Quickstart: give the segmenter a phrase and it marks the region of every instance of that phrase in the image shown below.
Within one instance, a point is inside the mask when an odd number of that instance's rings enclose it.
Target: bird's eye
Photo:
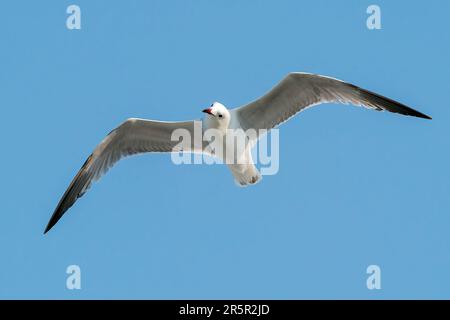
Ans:
[[[218,117],[221,118],[224,116],[222,114],[218,114]]]

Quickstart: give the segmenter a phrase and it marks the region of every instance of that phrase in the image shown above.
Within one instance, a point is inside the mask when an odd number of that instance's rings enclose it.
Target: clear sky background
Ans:
[[[450,91],[450,3],[446,1],[260,1],[94,1],[78,0],[74,1],[8,1],[1,4],[0,31],[0,134],[2,143],[0,200],[0,298],[287,298],[450,298],[450,111],[448,95]],[[340,78],[400,101],[434,117],[431,121],[345,106],[325,105],[307,110],[280,128],[280,170],[276,176],[265,176],[261,184],[243,189],[236,186],[226,166],[173,165],[169,155],[146,155],[121,161],[70,210],[50,233],[42,233],[62,193],[91,151],[109,131],[130,116],[171,121],[202,118],[201,110],[217,100],[232,108],[261,96],[290,71],[314,72]],[[366,7],[375,3],[382,8],[382,30],[369,31],[366,27]],[[82,267],[82,290],[66,290],[66,268],[73,263]],[[72,3],[82,7],[82,30],[66,29],[66,7]],[[382,290],[371,291],[366,288],[366,268],[373,263],[381,267]]]

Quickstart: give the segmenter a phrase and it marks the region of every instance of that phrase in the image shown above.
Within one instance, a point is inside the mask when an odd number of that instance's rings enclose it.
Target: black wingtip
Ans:
[[[49,221],[44,231],[44,235],[45,234],[53,228],[61,218],[67,210],[72,205],[71,203],[68,207],[66,204],[66,193],[62,198],[60,202],[58,204]]]
[[[49,221],[44,231],[44,235],[45,234],[53,228],[61,218],[70,206],[64,206],[65,202],[65,198],[64,196],[56,208]]]
[[[429,116],[418,111],[414,109],[403,106],[405,110],[406,108],[408,109],[408,113],[405,114],[408,115],[424,119],[431,120],[432,120],[432,117]]]
[[[57,218],[56,222],[54,218],[53,220],[53,216],[48,223],[44,231],[44,235],[49,231],[51,230],[54,225],[55,225],[58,220]]]
[[[60,200],[47,225],[44,231],[44,234],[51,230],[53,226],[57,223],[69,208],[74,204],[77,199],[83,195],[85,191],[89,186],[89,182],[90,176],[85,174],[84,170],[89,163],[92,159],[92,155],[90,155],[81,168],[70,184],[68,188]]]
[[[357,87],[352,85],[353,88],[359,91],[360,96],[370,102],[372,102],[377,106],[384,110],[391,112],[409,116],[412,116],[429,120],[433,119],[431,117],[418,111],[407,106],[394,100],[368,90]]]

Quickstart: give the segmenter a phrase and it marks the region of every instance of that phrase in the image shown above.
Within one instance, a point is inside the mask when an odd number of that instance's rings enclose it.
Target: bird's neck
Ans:
[[[225,135],[227,131],[228,127],[228,124],[226,123],[222,123],[218,122],[213,119],[208,119],[208,118],[203,121],[203,125],[204,131],[208,131],[209,130],[213,131],[213,130],[220,134]]]

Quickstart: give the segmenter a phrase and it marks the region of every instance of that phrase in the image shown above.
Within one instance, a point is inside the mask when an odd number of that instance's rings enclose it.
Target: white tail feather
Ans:
[[[262,178],[261,174],[256,167],[252,164],[230,164],[228,166],[232,173],[235,179],[236,185],[243,187],[255,184],[259,182]]]

